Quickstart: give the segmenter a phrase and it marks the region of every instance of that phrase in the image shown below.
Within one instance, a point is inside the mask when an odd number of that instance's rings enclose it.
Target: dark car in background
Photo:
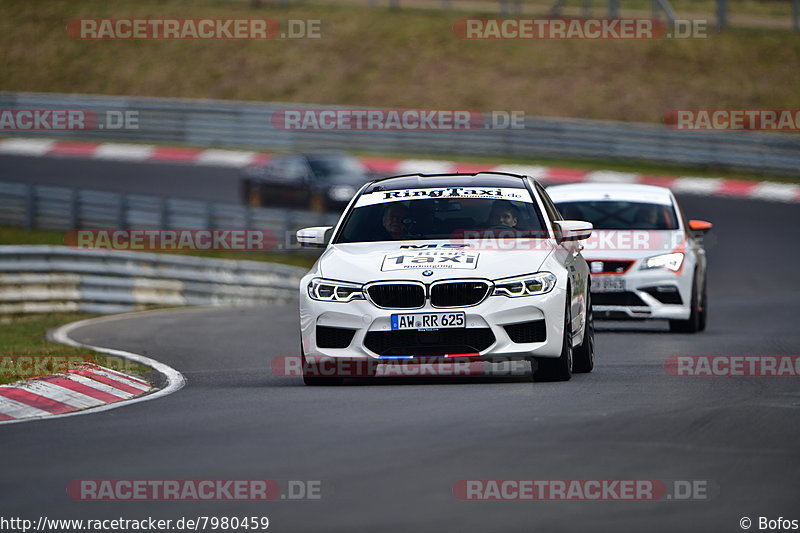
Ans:
[[[276,156],[264,165],[246,168],[242,175],[242,192],[244,201],[251,206],[269,206],[308,209],[319,212],[328,211],[341,211],[362,185],[371,179],[366,168],[352,155],[342,152],[311,152]]]

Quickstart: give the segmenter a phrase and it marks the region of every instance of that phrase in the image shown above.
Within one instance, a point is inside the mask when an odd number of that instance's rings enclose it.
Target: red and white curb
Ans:
[[[20,420],[68,413],[129,399],[146,393],[154,389],[149,383],[136,377],[93,364],[84,364],[65,373],[31,379],[0,387],[0,421]]]
[[[99,412],[159,398],[180,390],[186,383],[184,376],[176,370],[156,360],[131,352],[79,343],[68,336],[73,330],[90,325],[123,319],[132,316],[150,312],[141,312],[82,320],[65,325],[53,331],[50,336],[54,341],[73,346],[86,348],[127,359],[153,368],[165,378],[166,386],[157,389],[142,379],[97,365],[85,364],[66,373],[27,380],[0,387],[0,425],[37,420],[45,420]]]
[[[791,183],[682,176],[664,176],[612,171],[575,169],[543,166],[444,161],[438,160],[362,157],[361,161],[374,172],[385,174],[496,171],[531,175],[546,184],[591,182],[610,183],[636,183],[656,185],[670,188],[677,193],[755,199],[786,202],[800,202],[800,185]],[[133,144],[62,141],[46,139],[10,138],[0,140],[0,154],[19,155],[41,157],[72,157],[133,162],[165,162],[237,168],[263,164],[270,159],[271,154],[251,151],[191,148]]]

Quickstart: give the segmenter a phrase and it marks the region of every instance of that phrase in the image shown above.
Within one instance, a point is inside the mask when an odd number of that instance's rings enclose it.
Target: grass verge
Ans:
[[[90,315],[71,313],[58,314],[0,317],[0,375],[0,386],[22,380],[63,372],[81,362],[93,363],[109,368],[145,378],[152,382],[154,371],[149,367],[118,357],[96,352],[83,348],[73,347],[51,342],[46,337],[46,331],[71,322],[88,318]]]
[[[507,40],[485,41],[457,39],[452,30],[453,22],[472,13],[459,11],[370,9],[355,5],[277,5],[273,2],[190,1],[186,0],[52,1],[4,0],[0,28],[0,44],[4,58],[1,90],[210,98],[364,106],[436,109],[522,110],[529,115],[649,122],[661,122],[666,112],[673,109],[733,108],[800,109],[800,34],[781,30],[733,29],[702,39],[662,40]],[[73,40],[64,28],[71,18],[271,18],[286,24],[287,19],[321,20],[321,38],[262,40]]]

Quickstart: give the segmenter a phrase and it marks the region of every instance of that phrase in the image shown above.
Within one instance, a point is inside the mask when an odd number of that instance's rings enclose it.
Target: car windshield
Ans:
[[[661,204],[621,201],[575,201],[555,203],[564,218],[568,220],[584,220],[592,223],[595,229],[602,230],[609,229],[643,230],[678,230],[677,218],[673,206]]]
[[[382,194],[387,195],[409,196],[434,189],[422,189],[413,191],[389,191],[362,195],[347,217],[336,241],[342,243],[386,241],[390,240],[515,238],[546,237],[547,232],[540,213],[526,189],[501,189],[505,191],[515,191],[504,197],[469,197],[470,189],[460,189],[460,195],[406,200],[377,201],[368,197]],[[439,191],[453,191],[456,189],[439,189]]]
[[[349,157],[329,156],[331,157],[321,157],[309,158],[308,162],[316,176],[323,177],[333,175],[347,174],[352,175],[364,175],[364,169],[358,161]]]

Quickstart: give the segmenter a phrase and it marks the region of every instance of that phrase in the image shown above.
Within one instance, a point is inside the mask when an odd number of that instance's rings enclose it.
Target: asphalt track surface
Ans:
[[[297,307],[181,310],[136,315],[78,329],[72,335],[77,341],[141,353],[176,368],[186,376],[189,385],[171,396],[97,414],[0,427],[0,516],[67,518],[178,518],[182,516],[269,516],[271,531],[740,531],[739,519],[748,515],[756,524],[759,517],[800,519],[800,381],[796,378],[684,378],[667,375],[663,364],[669,355],[800,355],[798,251],[795,232],[800,222],[798,205],[684,196],[681,201],[689,216],[715,222],[714,237],[708,240],[710,316],[706,333],[668,334],[664,323],[598,323],[596,370],[565,383],[533,383],[522,379],[405,379],[356,381],[341,387],[304,387],[300,379],[275,376],[269,369],[272,357],[298,354]],[[639,502],[468,502],[454,498],[452,488],[459,479],[617,479],[706,480],[711,488],[708,500]],[[73,479],[256,479],[322,481],[321,500],[256,502],[77,502],[66,496],[66,486]]]

